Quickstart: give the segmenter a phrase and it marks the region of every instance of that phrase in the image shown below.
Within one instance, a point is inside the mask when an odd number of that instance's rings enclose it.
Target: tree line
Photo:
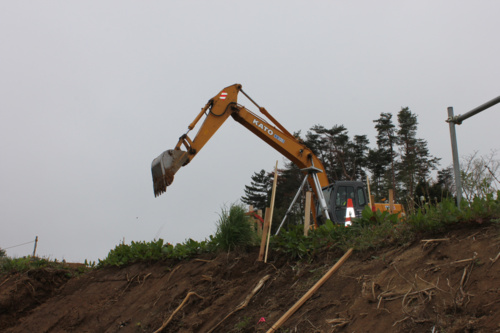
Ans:
[[[295,137],[303,142],[323,163],[330,184],[341,180],[357,180],[365,182],[368,175],[371,192],[377,202],[383,201],[388,198],[389,189],[393,189],[395,200],[408,206],[415,206],[422,198],[438,201],[453,194],[453,175],[450,167],[438,170],[440,159],[430,154],[427,141],[418,136],[418,116],[407,107],[403,107],[396,115],[395,120],[392,113],[381,113],[378,119],[373,120],[376,131],[375,144],[371,147],[367,135],[358,135],[350,136],[347,128],[343,125],[335,125],[330,128],[320,125],[313,125],[303,137],[300,132],[294,133]],[[298,190],[304,176],[292,162],[286,162],[284,166],[278,170],[278,183],[275,202],[275,217],[282,218]],[[251,183],[245,186],[241,201],[258,209],[264,209],[269,206],[273,177],[273,171],[260,170],[251,176]],[[291,215],[291,219],[301,219],[303,204],[300,200]],[[432,179],[432,171],[437,171],[437,179]]]

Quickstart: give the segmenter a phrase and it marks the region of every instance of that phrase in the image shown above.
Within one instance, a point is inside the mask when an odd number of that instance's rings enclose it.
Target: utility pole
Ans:
[[[36,254],[37,244],[38,240],[38,236],[36,236],[35,240],[33,253],[32,258],[34,258]]]

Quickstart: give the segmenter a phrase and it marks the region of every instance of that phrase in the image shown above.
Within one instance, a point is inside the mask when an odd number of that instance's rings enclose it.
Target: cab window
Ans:
[[[365,197],[365,193],[363,189],[364,188],[358,187],[357,190],[358,203],[361,207],[366,205],[367,201]]]
[[[336,206],[340,207],[344,207],[347,206],[347,201],[349,198],[353,200],[354,203],[355,198],[354,191],[354,187],[350,186],[340,186],[337,191],[336,202]]]

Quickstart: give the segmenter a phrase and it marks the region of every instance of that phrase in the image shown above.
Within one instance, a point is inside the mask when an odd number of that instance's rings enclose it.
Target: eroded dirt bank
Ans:
[[[139,263],[123,268],[109,268],[96,270],[75,278],[69,278],[65,271],[44,269],[0,277],[0,332],[154,332],[170,319],[163,332],[229,332],[266,332],[342,256],[342,252],[326,252],[310,264],[290,262],[278,254],[271,252],[267,264],[256,261],[257,253],[257,249],[249,253],[235,253],[206,256],[184,262]],[[489,223],[467,223],[443,234],[422,237],[428,242],[417,241],[407,246],[353,254],[341,267],[278,331],[285,332],[474,332],[500,332],[500,232],[498,227]],[[234,312],[267,274],[269,277],[244,308]],[[179,310],[175,312],[191,291],[190,296]]]

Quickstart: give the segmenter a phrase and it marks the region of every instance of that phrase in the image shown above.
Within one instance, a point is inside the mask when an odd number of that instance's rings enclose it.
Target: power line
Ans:
[[[29,242],[28,242],[12,246],[5,248],[2,249],[4,250],[12,248],[21,246],[33,243],[36,241],[31,241]]]

